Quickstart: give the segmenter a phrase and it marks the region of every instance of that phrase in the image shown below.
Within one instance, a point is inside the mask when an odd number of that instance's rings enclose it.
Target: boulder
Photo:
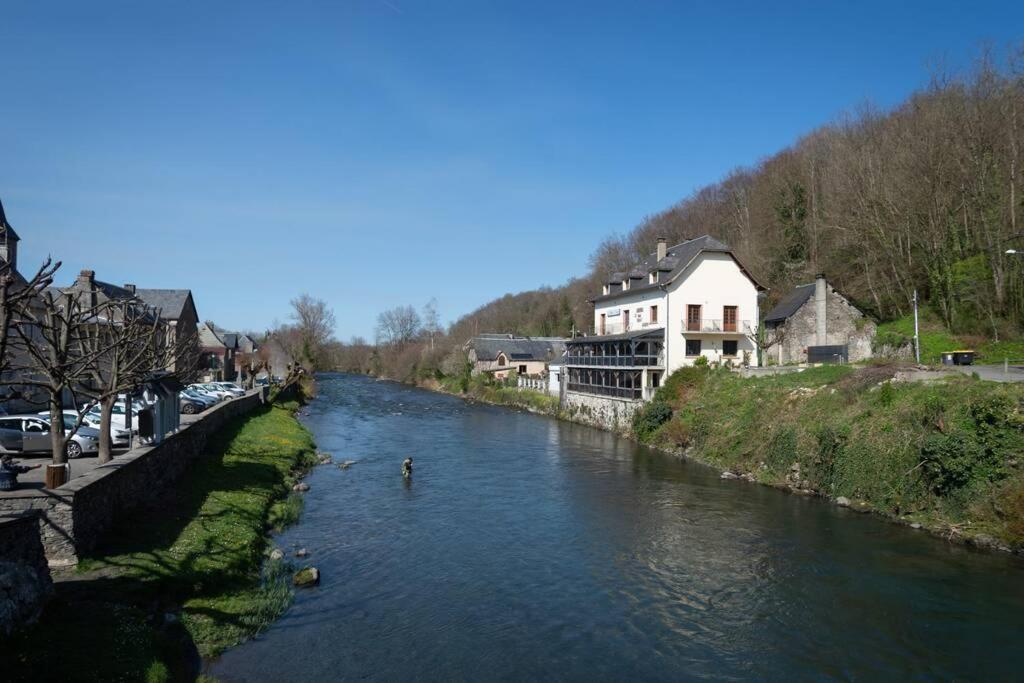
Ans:
[[[283,559],[284,555],[283,551],[278,548],[273,549],[270,554],[270,559],[274,561],[279,561]]]
[[[738,478],[736,474],[730,471],[724,471],[721,475],[720,479],[736,479]]]
[[[346,460],[339,464],[338,467],[341,469],[347,469],[353,465],[354,465],[356,461]]]
[[[320,574],[318,569],[314,567],[306,567],[295,573],[293,577],[293,585],[297,587],[311,587],[317,585],[320,579]]]
[[[849,507],[851,503],[849,499],[845,497],[841,496],[835,499],[836,504],[842,507]]]
[[[299,482],[292,487],[292,490],[296,492],[306,492],[310,490],[310,484],[303,482]]]
[[[309,551],[305,548],[301,548],[295,551],[295,556],[301,558],[301,557],[305,557],[309,555]]]
[[[921,529],[922,527],[923,526],[919,523],[915,522],[908,525],[913,529]]]

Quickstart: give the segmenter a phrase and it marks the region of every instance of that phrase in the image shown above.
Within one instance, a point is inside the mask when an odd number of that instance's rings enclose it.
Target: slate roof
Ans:
[[[511,360],[533,360],[545,362],[564,355],[565,347],[565,340],[548,338],[538,339],[518,337],[514,338],[499,338],[489,335],[476,337],[470,340],[466,346],[475,350],[478,360],[491,361],[497,359],[499,353],[504,352]]]
[[[765,323],[776,322],[781,322],[787,319],[791,316],[811,298],[815,290],[815,283],[797,286],[789,293],[774,307],[766,314]]]
[[[200,346],[206,348],[214,348],[220,346],[225,346],[224,342],[218,335],[214,329],[204,323],[200,323],[198,329],[199,334]]]
[[[136,288],[136,295],[147,305],[160,310],[162,318],[169,320],[178,320],[183,314],[190,295],[190,289],[148,289]]]
[[[6,235],[7,239],[18,241],[21,239],[7,220],[2,203],[0,201],[0,232]]]
[[[667,249],[666,257],[658,262],[656,252],[649,254],[645,259],[630,270],[630,275],[634,277],[637,272],[643,279],[639,282],[631,283],[630,289],[618,291],[595,297],[592,301],[602,301],[621,297],[657,288],[672,280],[682,273],[699,254],[706,252],[728,253],[760,291],[766,289],[742,264],[728,245],[707,234],[671,247]],[[625,273],[618,272],[613,274],[607,282],[611,284],[619,283],[626,277]],[[647,275],[655,270],[669,275],[659,275],[658,282],[650,283]]]

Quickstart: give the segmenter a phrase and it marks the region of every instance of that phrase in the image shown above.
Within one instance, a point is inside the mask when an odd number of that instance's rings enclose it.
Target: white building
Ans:
[[[759,293],[765,291],[727,245],[707,235],[670,247],[660,238],[656,251],[627,273],[616,273],[604,284],[602,294],[594,298],[594,335],[569,341],[565,362],[567,396],[576,393],[634,401],[650,397],[666,375],[703,357],[711,364],[757,365],[756,331],[759,318]]]

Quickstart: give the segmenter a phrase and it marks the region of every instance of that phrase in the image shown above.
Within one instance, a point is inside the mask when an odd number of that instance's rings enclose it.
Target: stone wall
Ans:
[[[563,404],[563,408],[573,420],[611,431],[622,433],[631,432],[633,416],[643,407],[644,403],[639,401],[592,395],[573,391],[566,391]]]
[[[40,536],[39,513],[34,511],[0,514],[0,635],[9,635],[13,630],[38,618],[45,603],[53,594],[53,586]]]
[[[194,460],[207,454],[207,442],[231,419],[251,411],[264,401],[264,390],[256,390],[242,397],[221,403],[205,412],[194,422],[183,426],[159,445],[136,448],[54,490],[23,489],[0,495],[0,513],[39,510],[41,538],[50,566],[69,566],[77,563],[80,553],[92,549],[117,518],[158,509],[173,496],[176,482]]]
[[[827,286],[827,318],[826,339],[823,345],[847,345],[850,363],[865,360],[872,356],[872,343],[876,330],[875,323],[866,317],[844,297],[836,292],[831,286]],[[773,362],[782,364],[807,362],[807,347],[819,345],[816,340],[816,314],[814,294],[785,322],[783,342],[769,349],[767,355]]]

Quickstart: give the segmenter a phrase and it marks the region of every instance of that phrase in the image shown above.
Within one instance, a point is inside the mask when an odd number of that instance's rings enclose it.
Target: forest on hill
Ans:
[[[589,272],[562,285],[503,296],[458,319],[440,338],[432,334],[431,351],[416,362],[408,347],[422,345],[421,334],[396,339],[384,333],[378,341],[380,370],[399,379],[410,371],[423,373],[442,348],[452,349],[478,332],[506,332],[529,335],[567,335],[573,327],[587,332],[592,326],[592,307],[588,302],[612,272],[623,270],[654,249],[657,237],[668,237],[670,245],[708,233],[730,245],[756,276],[770,287],[769,306],[793,287],[824,271],[835,286],[880,322],[897,319],[909,313],[915,288],[926,303],[927,312],[951,334],[1003,339],[1019,336],[1024,322],[1024,254],[1006,253],[1014,248],[1024,252],[1024,181],[1021,170],[1024,141],[1024,45],[1000,63],[984,51],[968,74],[933,74],[928,84],[893,109],[884,111],[867,105],[815,130],[784,149],[750,167],[736,169],[720,181],[698,190],[671,207],[645,218],[626,235],[607,237],[592,253]],[[409,361],[389,369],[396,354],[405,355]]]

